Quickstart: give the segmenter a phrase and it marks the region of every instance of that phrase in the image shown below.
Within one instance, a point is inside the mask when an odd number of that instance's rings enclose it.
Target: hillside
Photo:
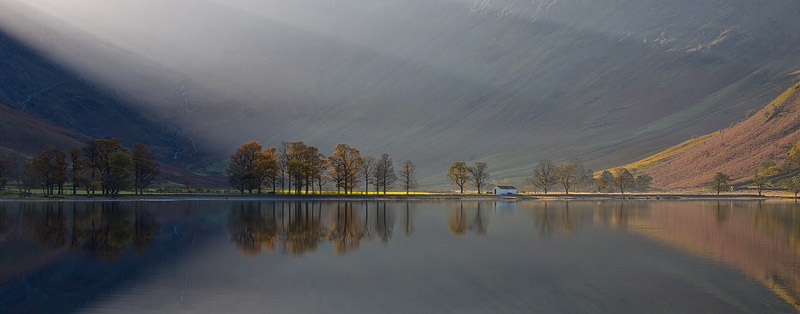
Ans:
[[[786,74],[800,68],[800,9],[794,0],[759,1],[725,0],[715,2],[634,0],[433,1],[365,0],[323,2],[306,0],[288,2],[119,0],[112,6],[96,0],[65,2],[8,0],[0,4],[0,101],[66,128],[95,137],[112,136],[149,143],[164,162],[198,169],[224,161],[235,147],[251,139],[273,146],[284,140],[302,140],[329,154],[337,143],[347,143],[370,155],[389,152],[397,163],[410,158],[417,164],[422,188],[442,188],[446,168],[453,160],[486,160],[495,179],[528,177],[534,162],[545,157],[558,161],[577,157],[594,169],[636,160],[689,138],[723,128],[773,98],[793,81]]]
[[[800,139],[800,81],[780,95],[766,106],[745,120],[725,129],[684,142],[652,156],[624,166],[651,175],[654,179],[653,184],[660,188],[675,189],[699,187],[711,181],[716,171],[730,175],[734,181],[745,181],[750,179],[761,161],[771,160],[780,163],[785,160],[792,145]]]
[[[47,145],[53,145],[61,149],[66,149],[72,146],[79,145],[84,137],[80,134],[54,124],[48,121],[30,114],[18,110],[0,102],[0,156],[3,156],[5,152],[13,150],[26,155],[32,155],[39,152]]]

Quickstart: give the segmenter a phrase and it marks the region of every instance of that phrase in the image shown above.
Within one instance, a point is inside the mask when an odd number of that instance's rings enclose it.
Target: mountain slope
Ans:
[[[119,136],[131,141],[151,141],[162,157],[194,163],[224,159],[237,146],[252,139],[276,146],[283,140],[303,140],[329,154],[336,143],[348,143],[368,154],[390,153],[397,163],[409,158],[417,164],[422,188],[440,188],[445,182],[443,174],[452,160],[485,160],[496,178],[527,176],[536,160],[579,158],[595,169],[642,158],[692,136],[720,129],[741,118],[747,110],[758,108],[791,83],[785,69],[800,69],[800,18],[800,9],[793,0],[763,2],[724,0],[715,2],[635,0],[501,0],[495,1],[361,0],[330,2],[303,0],[286,2],[175,0],[119,0],[112,7],[100,0],[78,0],[67,3],[40,0],[0,2],[0,27],[19,48],[0,50],[0,98],[15,107],[92,136]],[[55,72],[39,65],[44,61],[63,68]],[[104,122],[94,121],[96,116],[113,117]],[[57,85],[78,80],[81,84]]]
[[[625,166],[650,175],[654,178],[653,185],[668,189],[674,189],[698,187],[711,182],[715,173],[720,172],[727,174],[735,181],[749,180],[758,168],[761,161],[771,160],[779,163],[785,160],[792,145],[800,139],[800,81],[788,89],[762,109],[746,119],[726,129],[684,142],[655,155]]]
[[[46,120],[13,108],[4,103],[0,102],[0,156],[4,155],[2,151],[9,151],[13,150],[23,154],[32,155],[39,152],[47,145],[53,145],[61,149],[65,149],[80,144],[84,136],[78,133],[54,124]]]

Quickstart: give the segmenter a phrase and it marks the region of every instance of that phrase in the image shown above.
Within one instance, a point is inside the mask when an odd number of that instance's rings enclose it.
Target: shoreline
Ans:
[[[506,201],[510,202],[535,200],[542,201],[576,201],[631,200],[669,201],[682,200],[728,200],[751,201],[776,200],[791,200],[795,198],[784,196],[762,196],[750,194],[727,194],[723,195],[709,194],[681,194],[677,193],[627,194],[553,194],[491,195],[478,195],[474,194],[464,195],[459,194],[419,195],[400,195],[396,194],[384,195],[343,194],[337,195],[251,194],[157,194],[135,195],[120,195],[115,197],[97,196],[82,196],[66,195],[19,197],[0,197],[0,202],[21,201],[190,201],[194,200],[203,201],[336,201],[436,201],[450,200],[473,201]]]

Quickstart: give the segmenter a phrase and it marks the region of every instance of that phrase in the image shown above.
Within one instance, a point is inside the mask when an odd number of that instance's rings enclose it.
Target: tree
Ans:
[[[111,167],[110,158],[112,153],[124,153],[127,157],[127,149],[121,145],[121,139],[117,138],[112,138],[110,139],[100,139],[96,141],[99,165],[98,163],[98,171],[101,181],[100,185],[104,195],[111,194],[112,191],[109,191],[109,184],[116,184],[120,182],[111,183],[110,181],[120,179],[116,177],[111,178]]]
[[[362,167],[361,171],[364,177],[365,189],[363,194],[368,194],[370,180],[369,180],[376,165],[377,161],[373,156],[363,156],[362,159]]]
[[[354,188],[357,180],[357,176],[362,167],[361,163],[360,152],[356,149],[345,144],[337,144],[332,154],[329,158],[329,162],[332,169],[332,175],[337,186],[337,190],[344,189],[345,193],[346,194]]]
[[[80,147],[71,147],[69,150],[69,154],[71,167],[70,172],[70,180],[72,183],[72,194],[75,195],[77,194],[77,188],[80,184],[78,177],[81,173],[82,167],[83,169],[82,151]]]
[[[759,197],[760,195],[761,197],[763,188],[765,187],[768,181],[766,177],[762,175],[760,171],[756,170],[754,173],[753,178],[753,183],[756,187]]]
[[[483,162],[476,162],[473,166],[468,168],[471,180],[472,185],[476,187],[478,194],[481,194],[482,187],[486,184],[490,176],[488,172],[488,167],[487,163]]]
[[[59,194],[63,193],[63,185],[67,180],[66,171],[67,169],[66,156],[63,152],[52,146],[48,146],[34,157],[32,161],[34,170],[36,171],[41,181],[40,183],[44,188],[46,194],[54,194],[57,187]]]
[[[122,151],[116,151],[108,155],[108,171],[105,175],[104,184],[104,189],[108,195],[116,195],[120,192],[129,188],[133,185],[132,178],[133,174],[130,170],[132,166],[131,156],[127,153]]]
[[[373,177],[383,190],[383,193],[386,194],[388,189],[392,187],[394,183],[397,179],[393,166],[393,162],[391,158],[387,153],[383,153],[377,161],[375,166],[374,173]]]
[[[410,160],[406,160],[403,164],[400,170],[401,182],[403,186],[406,191],[406,194],[409,194],[410,189],[416,188],[415,167],[414,163]]]
[[[469,169],[465,162],[461,161],[454,161],[448,170],[448,174],[447,175],[450,179],[450,183],[454,184],[460,188],[460,193],[463,194],[464,190],[464,186],[469,178]]]
[[[793,193],[794,193],[794,197],[796,200],[799,192],[800,194],[800,175],[795,175],[789,180],[788,185],[788,190]]]
[[[644,174],[642,175],[637,176],[634,182],[634,188],[638,191],[645,191],[649,189],[653,179],[651,176]]]
[[[10,162],[4,159],[0,159],[0,192],[2,192],[5,188],[5,186],[11,174],[11,166]]]
[[[287,176],[287,172],[288,154],[290,143],[282,140],[280,147],[279,145],[278,150],[277,156],[280,173],[281,188],[282,192],[286,190]]]
[[[565,190],[565,194],[569,194],[570,189],[576,182],[578,178],[579,172],[579,168],[577,164],[573,162],[564,162],[557,167],[556,172],[556,177],[558,182],[562,185]]]
[[[552,161],[545,159],[539,161],[538,165],[534,168],[533,175],[532,184],[537,188],[543,190],[545,194],[549,191],[551,187],[557,183],[557,170],[555,166]]]
[[[315,165],[314,178],[317,182],[319,194],[322,194],[324,185],[329,179],[327,170],[329,163],[327,156],[323,154],[319,153],[315,161]]]
[[[228,167],[226,173],[232,186],[236,188],[243,194],[246,189],[252,194],[252,190],[259,184],[260,179],[255,172],[255,164],[258,154],[262,151],[262,147],[257,141],[251,141],[240,146],[235,153],[230,156],[230,162]]]
[[[143,194],[144,189],[145,189],[154,182],[160,173],[160,168],[159,164],[155,162],[151,153],[143,143],[136,143],[131,150],[131,158],[133,173],[133,178],[134,194]]]
[[[100,159],[100,155],[98,141],[93,139],[89,139],[84,142],[82,149],[83,156],[86,163],[86,167],[88,168],[88,180],[89,184],[85,186],[91,190],[91,194],[95,194],[95,186],[99,185],[99,179],[98,172],[101,163]]]
[[[800,170],[800,141],[797,141],[792,147],[789,152],[788,157],[784,163],[784,168],[789,171],[793,171]]]
[[[596,179],[597,181],[598,192],[602,193],[603,192],[607,192],[611,186],[613,189],[614,176],[610,171],[606,170],[602,172],[600,176]]]
[[[622,167],[614,170],[613,174],[614,176],[614,183],[615,187],[619,190],[621,194],[624,194],[625,190],[630,188],[634,186],[635,180],[633,176],[628,169]]]
[[[730,184],[730,177],[727,175],[720,172],[717,172],[715,175],[713,180],[711,184],[712,189],[719,195],[720,193],[725,191],[729,191],[731,187]]]
[[[10,152],[6,159],[10,167],[9,177],[15,184],[19,192],[19,196],[23,198],[24,188],[24,168],[25,162],[22,156],[21,156],[15,152]]]
[[[261,193],[260,187],[266,185],[272,187],[272,192],[275,193],[277,188],[277,184],[280,168],[276,154],[276,147],[269,147],[258,153],[254,165],[258,174],[261,179],[261,186],[259,186],[259,193]]]

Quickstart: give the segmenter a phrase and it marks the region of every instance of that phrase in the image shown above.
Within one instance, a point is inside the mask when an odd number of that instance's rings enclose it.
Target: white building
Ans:
[[[497,195],[510,195],[517,194],[517,189],[513,186],[496,186],[494,189],[494,194]]]

